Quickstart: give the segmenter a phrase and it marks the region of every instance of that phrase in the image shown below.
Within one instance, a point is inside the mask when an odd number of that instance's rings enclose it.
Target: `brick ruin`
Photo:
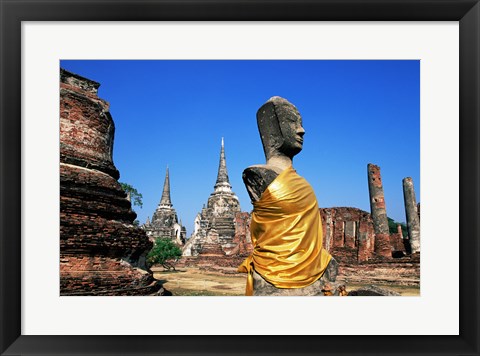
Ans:
[[[119,173],[114,164],[112,158],[114,135],[114,123],[110,114],[108,103],[97,96],[97,91],[100,84],[62,69],[60,73],[60,292],[61,296],[74,295],[146,295],[154,293],[161,287],[145,267],[145,256],[152,246],[144,231],[132,224],[136,215],[131,209],[131,205],[118,181]]]
[[[324,248],[332,254],[339,262],[352,261],[362,262],[371,259],[374,254],[374,247],[375,235],[372,218],[370,214],[360,209],[347,207],[339,207],[335,208],[320,208],[320,213],[322,218],[323,238]]]
[[[397,232],[391,233],[389,229],[385,200],[380,172],[380,167],[371,164],[367,165],[371,213],[355,208],[346,207],[324,208],[320,209],[323,224],[324,246],[339,262],[339,279],[351,283],[362,283],[367,282],[384,284],[393,282],[397,284],[414,285],[419,285],[420,271],[420,258],[419,254],[420,234],[420,207],[416,203],[411,178],[404,178],[403,183],[407,222],[409,229],[408,239],[403,237],[401,226],[397,224]]]
[[[336,207],[332,208],[320,208],[324,238],[323,242],[325,247],[339,263],[339,273],[338,280],[348,283],[366,283],[387,284],[394,281],[396,284],[419,285],[419,257],[408,255],[408,242],[403,237],[400,224],[397,228],[397,232],[389,235],[389,244],[392,250],[391,255],[387,256],[380,255],[375,252],[375,233],[374,224],[371,214],[360,209],[349,207]]]

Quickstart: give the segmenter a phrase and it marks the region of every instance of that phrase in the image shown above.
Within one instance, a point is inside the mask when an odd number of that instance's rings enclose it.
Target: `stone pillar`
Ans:
[[[380,172],[380,167],[369,163],[367,167],[368,173],[368,181],[370,200],[371,214],[373,221],[375,233],[375,245],[374,249],[376,254],[385,257],[392,257],[392,251],[390,243],[388,222],[384,197],[383,187]]]
[[[412,178],[408,177],[403,179],[403,186],[405,209],[406,213],[407,225],[409,240],[412,253],[420,252],[420,225],[419,216],[417,210],[417,206]]]

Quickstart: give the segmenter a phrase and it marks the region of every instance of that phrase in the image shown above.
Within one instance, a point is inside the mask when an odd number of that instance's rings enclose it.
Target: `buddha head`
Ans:
[[[291,159],[303,149],[303,138],[305,131],[302,125],[302,119],[300,114],[295,106],[285,99],[277,96],[269,99],[257,112],[257,122],[265,154],[267,160],[274,156],[284,155]]]

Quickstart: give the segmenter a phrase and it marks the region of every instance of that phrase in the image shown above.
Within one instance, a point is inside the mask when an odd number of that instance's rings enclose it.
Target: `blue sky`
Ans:
[[[408,176],[413,177],[418,203],[420,199],[420,61],[312,61],[252,61],[175,61],[61,60],[61,67],[100,83],[99,96],[110,103],[110,111],[115,122],[114,163],[121,174],[120,181],[133,185],[143,196],[144,208],[134,207],[141,223],[152,216],[160,200],[167,164],[170,172],[172,203],[187,230],[187,237],[191,234],[195,216],[206,202],[216,181],[221,141],[224,136],[228,171],[233,190],[239,196],[242,211],[251,211],[252,207],[241,177],[244,168],[266,162],[256,124],[256,111],[269,98],[277,95],[285,98],[298,107],[306,131],[303,151],[294,158],[293,167],[314,187],[320,207],[350,206],[369,211],[367,164],[373,163],[381,167],[388,216],[399,222],[405,222],[402,179]]]

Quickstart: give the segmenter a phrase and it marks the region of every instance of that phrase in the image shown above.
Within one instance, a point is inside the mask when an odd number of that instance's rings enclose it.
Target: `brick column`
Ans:
[[[356,225],[355,221],[346,221],[345,224],[345,246],[351,248],[355,248]]]
[[[363,262],[368,261],[372,254],[370,246],[370,241],[373,234],[371,222],[366,219],[362,219],[359,221],[358,234],[358,247],[357,258],[358,262]]]
[[[420,252],[420,225],[419,216],[417,210],[417,206],[412,178],[408,177],[403,179],[403,186],[405,209],[406,213],[407,225],[409,240],[412,253]]]
[[[388,222],[384,197],[383,187],[380,172],[380,167],[369,163],[367,167],[368,173],[368,181],[370,200],[371,214],[374,226],[375,234],[375,243],[374,250],[376,254],[385,257],[392,257],[392,251],[390,243]]]
[[[334,229],[333,240],[334,247],[344,247],[344,221],[340,220],[337,220],[333,222]]]

